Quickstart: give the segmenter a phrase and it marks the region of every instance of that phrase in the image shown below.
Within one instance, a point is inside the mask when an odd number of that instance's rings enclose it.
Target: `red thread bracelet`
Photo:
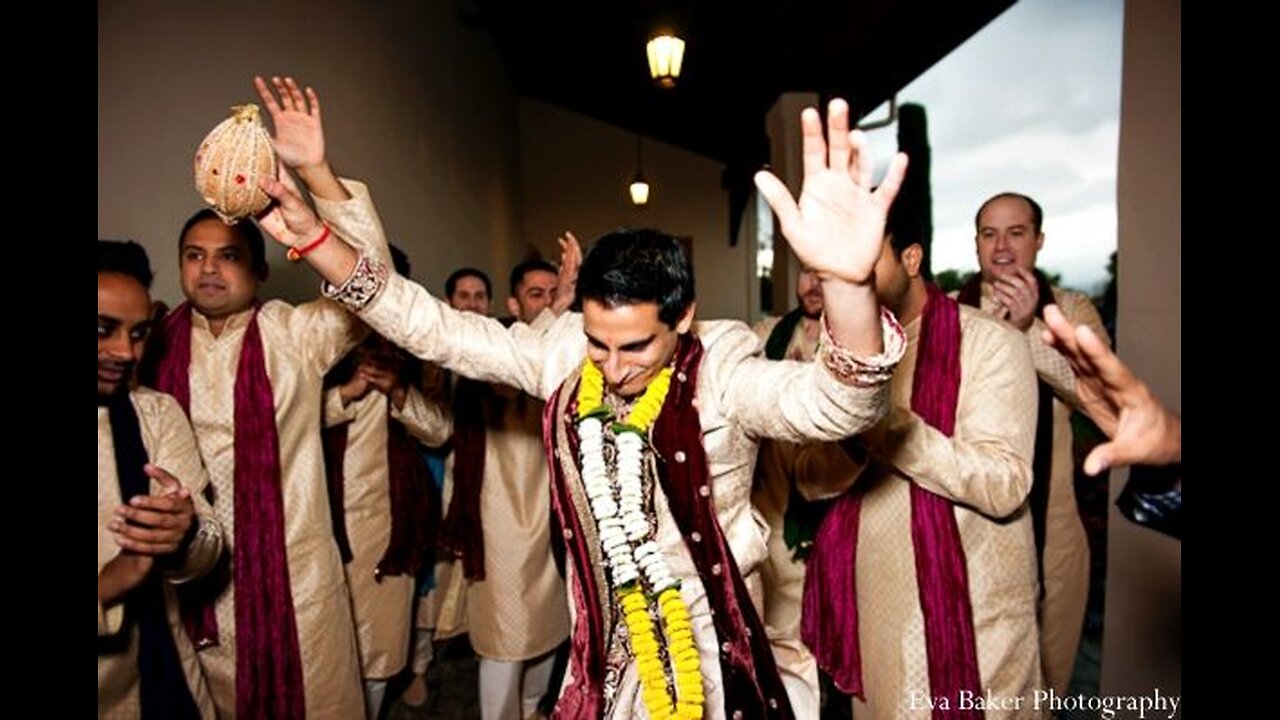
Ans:
[[[301,247],[294,246],[289,248],[286,253],[287,259],[294,262],[298,261],[327,240],[331,233],[330,227],[324,223],[324,228],[321,234],[314,240]]]

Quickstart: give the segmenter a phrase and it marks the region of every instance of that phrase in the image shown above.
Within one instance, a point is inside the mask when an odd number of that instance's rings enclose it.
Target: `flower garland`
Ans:
[[[610,424],[616,451],[614,472],[610,475],[604,456],[605,424],[612,414],[604,404],[604,377],[589,358],[584,361],[578,395],[578,422],[582,477],[620,608],[629,632],[631,650],[636,659],[645,706],[652,719],[700,720],[704,701],[698,652],[694,643],[690,617],[679,586],[649,530],[649,522],[644,512],[643,477],[645,439],[662,408],[670,387],[671,368],[665,368],[650,383],[624,421]],[[664,636],[675,693],[670,692],[660,644]],[[654,626],[651,599],[662,621],[661,631]]]

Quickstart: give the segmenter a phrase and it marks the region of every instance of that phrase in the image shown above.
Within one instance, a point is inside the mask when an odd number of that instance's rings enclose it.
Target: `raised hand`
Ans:
[[[1056,306],[1048,305],[1044,312],[1045,323],[1044,340],[1058,349],[1069,362],[1076,376],[1076,392],[1082,408],[1111,440],[1095,448],[1086,459],[1084,466],[1087,473],[1094,475],[1108,468],[1133,464],[1167,464],[1181,461],[1181,418],[1169,411],[1088,326],[1073,327]]]
[[[561,251],[561,259],[555,298],[550,307],[551,311],[557,316],[562,314],[570,308],[575,300],[577,279],[582,261],[582,252],[579,242],[571,231],[566,231],[558,240]]]
[[[804,180],[798,204],[780,179],[764,170],[755,176],[756,185],[779,219],[783,233],[802,264],[814,270],[824,281],[834,279],[858,285],[871,283],[874,266],[879,258],[888,210],[902,183],[907,165],[905,153],[896,154],[878,189],[871,189],[872,160],[867,156],[866,137],[860,130],[849,131],[849,108],[846,102],[837,98],[830,103],[828,112],[829,136],[824,140],[821,120],[815,108],[806,109],[802,114]]]
[[[270,115],[275,133],[273,140],[278,157],[289,168],[299,170],[319,167],[325,163],[325,145],[319,100],[314,90],[309,86],[303,92],[292,77],[283,78],[272,76],[271,81],[275,94],[260,75],[254,78],[255,87]]]
[[[302,198],[296,184],[287,171],[282,168],[279,173],[279,179],[268,177],[260,178],[260,187],[276,201],[267,212],[258,218],[258,223],[274,240],[287,247],[301,247],[315,240],[324,230],[323,225],[312,209]]]

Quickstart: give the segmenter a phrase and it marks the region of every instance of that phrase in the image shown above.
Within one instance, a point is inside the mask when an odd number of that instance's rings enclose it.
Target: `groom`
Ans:
[[[759,440],[772,437],[797,442],[843,438],[869,428],[887,411],[887,385],[905,344],[901,330],[875,299],[873,269],[879,257],[886,214],[905,172],[906,157],[898,155],[877,191],[870,191],[870,159],[863,157],[864,138],[848,129],[848,106],[838,99],[829,106],[830,142],[825,141],[816,109],[803,113],[805,183],[798,205],[778,179],[763,172],[756,179],[800,260],[821,278],[827,337],[816,363],[798,364],[767,361],[750,329],[738,322],[695,322],[695,291],[689,261],[673,238],[655,231],[622,231],[600,238],[584,261],[579,278],[583,314],[565,314],[541,331],[458,312],[345,243],[333,240],[311,249],[306,258],[328,282],[325,289],[391,341],[420,357],[476,379],[509,385],[548,400],[543,433],[553,465],[553,505],[563,529],[573,616],[571,661],[556,713],[561,717],[633,717],[646,710],[650,717],[791,717],[791,710],[757,611],[766,539],[750,507],[751,476]],[[279,203],[262,224],[282,245],[304,245],[321,233],[319,221],[286,179],[262,184]]]

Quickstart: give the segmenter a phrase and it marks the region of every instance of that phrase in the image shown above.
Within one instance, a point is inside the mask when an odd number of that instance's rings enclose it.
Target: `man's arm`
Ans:
[[[445,444],[453,433],[453,418],[450,408],[443,402],[437,399],[429,399],[416,387],[410,386],[406,389],[403,407],[392,407],[391,416],[403,424],[410,434],[429,447],[439,447]]]
[[[1031,352],[1032,360],[1038,376],[1052,388],[1056,396],[1075,409],[1081,409],[1075,372],[1066,356],[1058,349],[1043,339],[1047,326],[1040,317],[1035,317],[1025,333]],[[1082,325],[1090,328],[1093,334],[1109,346],[1110,340],[1099,313],[1087,296],[1073,291],[1058,290],[1055,294],[1060,303],[1060,310],[1073,325]]]
[[[907,408],[894,407],[882,423],[864,437],[872,457],[893,466],[903,475],[932,492],[993,518],[1006,518],[1022,506],[1031,488],[1036,404],[1035,376],[1026,342],[1004,326],[988,325],[977,338],[978,324],[965,327],[972,347],[962,352],[963,376],[953,436],[948,437]]]
[[[318,225],[310,243],[327,231],[353,242],[368,256],[389,265],[390,255],[382,224],[364,184],[350,180],[339,180],[327,159],[319,97],[312,88],[301,89],[293,78],[272,77],[273,93],[262,77],[255,77],[255,86],[271,117],[274,133],[273,142],[281,165],[280,176],[292,185],[289,171],[296,173],[315,203],[322,225]],[[291,309],[285,316],[288,336],[315,372],[323,374],[367,334],[367,328],[331,300],[321,299]]]
[[[1055,345],[1071,365],[1076,376],[1081,409],[1093,419],[1111,440],[1095,448],[1085,460],[1085,471],[1095,475],[1108,468],[1132,464],[1169,464],[1181,461],[1181,418],[1164,406],[1149,389],[1109,348],[1105,338],[1086,325],[1073,325],[1054,305],[1045,309],[1046,328],[1042,341]]]
[[[824,139],[821,119],[814,108],[805,109],[801,117],[803,149],[804,180],[798,204],[780,180],[767,171],[756,174],[756,185],[777,215],[784,235],[802,264],[816,273],[822,284],[827,327],[836,343],[858,357],[873,357],[884,350],[879,307],[874,290],[874,268],[881,255],[887,213],[903,181],[908,163],[905,154],[897,153],[879,187],[872,189],[872,161],[863,132],[849,129],[849,105],[838,98],[830,103],[828,111],[829,135]]]
[[[889,406],[888,386],[892,370],[906,346],[900,328],[886,320],[883,330],[887,357],[877,371],[845,374],[846,367],[838,361],[833,341],[825,342],[814,362],[772,361],[759,356],[759,340],[743,324],[716,323],[706,339],[708,350],[703,369],[726,417],[740,426],[748,436],[800,443],[838,440],[867,430],[883,417]]]
[[[179,583],[198,578],[209,572],[217,562],[224,546],[222,530],[202,492],[207,483],[207,477],[199,456],[193,433],[185,415],[172,397],[156,393],[146,393],[146,401],[138,404],[140,422],[145,424],[155,442],[148,448],[152,461],[143,468],[152,481],[151,494],[136,496],[116,509],[116,517],[109,526],[123,554],[144,555],[152,557],[170,582]]]

